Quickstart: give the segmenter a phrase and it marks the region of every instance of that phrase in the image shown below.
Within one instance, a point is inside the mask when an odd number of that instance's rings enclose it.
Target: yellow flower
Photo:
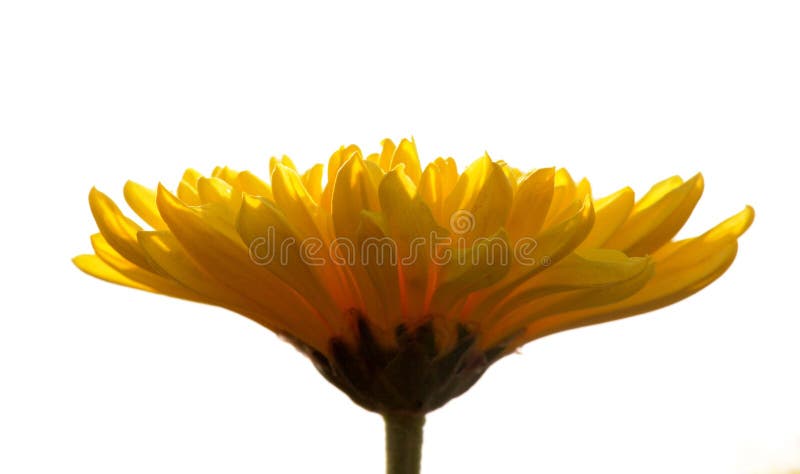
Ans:
[[[156,191],[129,181],[123,190],[127,203],[153,229],[144,229],[123,214],[112,200],[93,188],[89,202],[100,232],[91,238],[95,254],[76,257],[75,264],[86,273],[114,283],[227,308],[248,317],[287,339],[311,358],[321,373],[363,407],[384,414],[425,414],[468,389],[492,362],[530,341],[560,331],[613,320],[659,308],[689,296],[718,278],[734,261],[738,238],[754,220],[750,206],[698,237],[672,241],[700,198],[704,182],[699,174],[686,181],[674,176],[658,183],[637,202],[630,187],[596,200],[586,179],[576,183],[564,169],[543,168],[526,173],[483,155],[459,174],[454,160],[438,158],[422,169],[413,141],[384,141],[381,152],[364,157],[355,145],[340,149],[331,156],[326,173],[320,164],[300,174],[288,157],[270,160],[270,180],[263,180],[252,173],[217,167],[209,177],[188,169],[174,194],[160,185]]]

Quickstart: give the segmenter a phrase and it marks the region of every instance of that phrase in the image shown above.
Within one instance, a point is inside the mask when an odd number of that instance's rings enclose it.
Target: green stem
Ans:
[[[391,414],[384,414],[386,433],[386,440],[387,474],[420,474],[420,469],[423,438],[423,427],[425,420],[425,415]]]

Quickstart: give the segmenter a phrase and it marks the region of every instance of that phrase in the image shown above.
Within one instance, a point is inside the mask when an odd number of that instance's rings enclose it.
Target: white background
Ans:
[[[800,405],[797,287],[797,197],[794,164],[800,153],[800,18],[795,1],[538,2],[522,5],[417,4],[264,2],[5,2],[0,5],[0,158],[2,162],[2,316],[0,320],[0,473],[230,473],[383,472],[383,432],[380,418],[357,407],[329,385],[293,349],[251,321],[222,310],[117,287],[82,275],[69,258],[90,251],[88,236],[95,231],[85,196],[93,184],[119,200],[125,179],[174,186],[186,166],[209,172],[216,163],[266,174],[269,155],[287,153],[303,166],[326,159],[340,144],[357,143],[373,151],[381,138],[414,135],[425,159],[450,154],[463,166],[484,152],[522,168],[558,165],[591,179],[598,197],[629,184],[639,193],[666,176],[704,171],[707,191],[683,235],[694,235],[751,203],[757,209],[756,223],[741,240],[739,258],[724,277],[696,297],[649,315],[548,337],[499,362],[471,392],[428,417],[424,462],[426,473],[770,473],[800,466]]]

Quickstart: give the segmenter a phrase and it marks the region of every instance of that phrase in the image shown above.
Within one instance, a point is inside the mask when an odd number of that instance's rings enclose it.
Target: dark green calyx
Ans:
[[[331,358],[317,351],[311,351],[311,357],[317,368],[331,383],[343,391],[356,403],[369,410],[385,414],[390,413],[423,414],[439,408],[448,401],[462,394],[480,378],[486,369],[503,352],[493,350],[491,354],[478,350],[475,345],[475,336],[464,327],[459,327],[457,343],[445,353],[437,353],[435,333],[430,322],[410,330],[404,325],[397,326],[395,333],[397,347],[388,349],[378,344],[365,318],[357,317],[357,343],[353,346],[335,338],[330,341]]]

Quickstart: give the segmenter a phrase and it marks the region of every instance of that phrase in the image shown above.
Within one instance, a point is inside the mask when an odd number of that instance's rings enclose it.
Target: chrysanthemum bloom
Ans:
[[[322,164],[300,174],[288,158],[270,160],[270,180],[263,180],[252,173],[217,167],[209,178],[188,169],[174,194],[162,186],[154,190],[129,181],[123,190],[127,203],[152,229],[144,229],[122,213],[112,200],[93,188],[89,203],[100,232],[91,237],[95,254],[76,257],[75,264],[86,273],[118,284],[227,308],[254,320],[283,337],[308,356],[325,378],[364,408],[382,414],[386,420],[389,473],[418,473],[424,416],[470,388],[491,364],[527,342],[561,331],[635,315],[668,305],[695,293],[720,276],[735,259],[738,238],[753,221],[753,210],[749,207],[696,238],[672,241],[700,198],[704,182],[699,174],[686,181],[674,176],[659,183],[637,201],[630,187],[595,200],[585,179],[575,183],[565,169],[544,168],[525,173],[484,155],[459,174],[454,160],[438,158],[422,169],[413,141],[384,141],[381,152],[364,157],[355,145],[339,149],[330,157],[326,177]]]

